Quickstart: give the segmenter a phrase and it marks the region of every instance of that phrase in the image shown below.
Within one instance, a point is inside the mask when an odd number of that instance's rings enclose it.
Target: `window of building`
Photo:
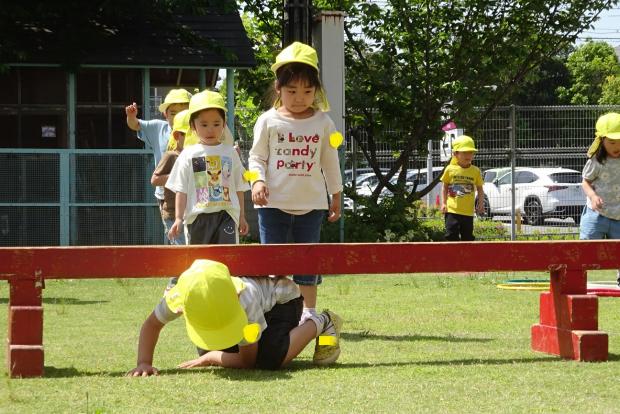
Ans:
[[[12,68],[0,74],[0,120],[2,124],[4,137],[0,142],[0,147],[7,148],[67,148],[68,143],[67,124],[67,74],[59,68]]]

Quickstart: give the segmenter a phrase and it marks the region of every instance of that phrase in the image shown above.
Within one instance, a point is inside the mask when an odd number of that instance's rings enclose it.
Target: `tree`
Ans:
[[[602,86],[601,96],[598,102],[599,105],[616,105],[620,104],[620,76],[608,76]]]
[[[608,77],[612,76],[616,76],[620,74],[620,67],[618,59],[612,46],[605,42],[600,42],[588,41],[580,46],[568,57],[567,64],[571,77],[571,86],[568,88],[559,88],[559,94],[565,103],[585,105],[590,104],[597,104],[601,96],[603,85]]]
[[[558,105],[562,103],[558,95],[558,89],[562,87],[566,88],[570,87],[570,74],[566,65],[566,61],[569,53],[561,51],[558,55],[552,57],[542,62],[539,67],[533,69],[516,89],[512,96],[511,96],[503,103],[507,105],[511,104],[529,106]]]
[[[477,127],[489,112],[500,102],[504,102],[532,70],[573,43],[579,33],[590,26],[601,10],[613,6],[616,1],[557,1],[501,2],[485,0],[438,1],[434,0],[386,0],[383,7],[373,2],[333,2],[335,7],[345,7],[349,17],[346,26],[346,61],[348,78],[355,81],[347,84],[347,109],[353,134],[366,158],[378,175],[377,148],[380,141],[399,145],[400,150],[390,171],[375,190],[373,197],[377,198],[384,185],[410,202],[424,194],[412,191],[408,194],[404,185],[394,186],[386,180],[399,173],[399,182],[403,182],[409,162],[416,153],[424,153],[427,139],[438,139],[442,133],[440,128],[445,119],[451,118],[474,135]],[[396,135],[386,130],[388,126],[402,134]]]

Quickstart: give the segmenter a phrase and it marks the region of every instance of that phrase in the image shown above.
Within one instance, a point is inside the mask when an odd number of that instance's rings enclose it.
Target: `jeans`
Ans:
[[[288,237],[290,232],[293,243],[318,243],[320,239],[321,226],[325,216],[325,210],[314,210],[302,215],[295,215],[287,213],[279,209],[271,208],[258,208],[258,221],[260,238],[261,244],[268,244],[289,243]],[[322,279],[321,275],[293,275],[294,282],[299,285],[310,286],[318,285],[322,283]]]
[[[587,207],[585,207],[581,217],[580,232],[580,239],[584,240],[607,239],[620,239],[620,220],[611,219],[601,215],[597,212]]]
[[[181,227],[179,235],[176,239],[170,240],[168,238],[168,233],[170,229],[174,223],[175,220],[169,219],[162,219],[164,226],[166,239],[170,245],[185,245],[186,243],[184,231],[184,226],[181,226]]]
[[[620,220],[611,219],[601,215],[597,212],[585,206],[581,217],[580,230],[580,239],[583,240],[610,239],[620,239]],[[620,287],[620,268],[617,272],[617,283]]]

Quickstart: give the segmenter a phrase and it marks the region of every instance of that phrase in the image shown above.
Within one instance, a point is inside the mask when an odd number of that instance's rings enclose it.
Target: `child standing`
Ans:
[[[582,174],[583,179],[582,186],[587,198],[586,206],[582,214],[580,228],[580,239],[586,240],[597,239],[620,239],[620,191],[619,187],[620,179],[620,113],[608,113],[598,118],[596,125],[596,132],[595,139],[587,152],[588,160],[585,165]],[[620,269],[617,278],[617,282],[620,287]]]
[[[473,222],[474,210],[480,214],[484,212],[484,203],[483,180],[480,170],[472,164],[475,152],[477,152],[473,139],[465,134],[455,139],[452,145],[452,158],[450,163],[446,168],[441,178],[443,185],[442,193],[443,199],[441,210],[445,215],[445,225],[446,229],[445,238],[449,241],[471,241],[475,240],[473,233]],[[477,198],[473,197],[477,191]]]
[[[160,333],[165,324],[179,317],[183,314],[189,339],[201,350],[198,358],[180,364],[179,368],[191,368],[201,366],[219,366],[231,368],[246,368],[279,369],[296,357],[314,337],[322,339],[320,347],[315,350],[313,360],[316,365],[327,365],[336,361],[340,353],[339,341],[341,320],[334,312],[326,311],[299,326],[302,303],[298,287],[289,278],[249,277],[231,277],[225,264],[208,260],[197,260],[179,278],[178,283],[168,291],[143,324],[140,333],[137,364],[127,375],[135,377],[157,375],[157,369],[153,367],[153,356]]]
[[[325,112],[330,109],[319,78],[317,53],[311,46],[295,42],[280,52],[271,68],[276,77],[275,88],[277,96],[274,107],[259,117],[254,128],[254,140],[249,159],[249,169],[257,172],[258,177],[252,184],[252,200],[258,208],[258,221],[261,244],[287,243],[290,230],[295,243],[316,243],[320,241],[321,225],[327,211],[328,222],[339,220],[342,186],[337,149],[330,146],[329,137],[335,130],[335,125]],[[302,322],[310,315],[316,315],[317,286],[323,281],[320,275],[294,275],[294,280],[299,286],[304,299]],[[327,192],[331,193],[331,202],[328,206]]]
[[[186,148],[180,155],[173,167],[165,187],[175,192],[175,211],[176,217],[169,233],[169,238],[178,238],[181,232],[184,220],[187,227],[188,244],[238,244],[238,236],[247,234],[248,226],[245,216],[243,192],[250,188],[243,178],[244,169],[237,153],[232,146],[221,143],[225,124],[226,108],[222,97],[218,92],[204,91],[192,97],[189,106],[189,123],[191,128],[199,138],[199,143]]]
[[[165,186],[172,168],[184,146],[185,138],[189,128],[189,110],[184,110],[175,115],[173,125],[171,137],[174,141],[174,149],[166,151],[154,171],[151,178],[151,184],[156,186]],[[166,228],[171,228],[175,220],[175,193],[167,188],[164,187],[164,197],[161,209],[162,219],[166,225]],[[185,236],[183,230],[181,230],[178,237],[174,239],[170,239],[170,243],[176,245],[185,245]]]
[[[137,137],[148,145],[153,149],[154,161],[156,167],[165,152],[172,130],[173,121],[176,114],[187,109],[191,96],[189,92],[184,89],[172,89],[166,96],[163,103],[159,107],[160,112],[164,115],[165,120],[156,119],[147,121],[137,118],[138,107],[135,102],[125,108],[126,116],[126,121],[129,128],[137,132]],[[155,196],[158,201],[160,210],[163,218],[164,186],[157,186],[155,190]],[[163,220],[164,232],[166,236],[169,234],[170,227]]]

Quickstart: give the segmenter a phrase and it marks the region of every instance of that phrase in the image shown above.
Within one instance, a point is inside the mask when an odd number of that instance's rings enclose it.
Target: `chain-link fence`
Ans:
[[[581,106],[527,107],[512,106],[495,108],[476,131],[451,130],[453,137],[462,133],[473,135],[478,151],[473,163],[483,171],[485,199],[485,214],[480,218],[496,220],[510,228],[510,237],[514,239],[531,239],[562,235],[573,238],[577,235],[580,218],[586,199],[581,188],[581,171],[586,161],[586,150],[593,140],[596,120],[601,114],[611,111],[620,111],[620,106]],[[449,159],[450,138],[448,133],[442,142],[431,142],[429,155],[420,154],[412,158],[409,167],[422,183],[427,185]],[[344,176],[352,186],[353,175],[358,177],[356,188],[364,192],[364,172],[368,170],[365,160],[356,143],[347,139],[346,163],[348,171],[357,170],[358,174],[349,173]],[[379,167],[388,169],[394,161],[393,152],[399,149],[381,142],[378,152]],[[429,205],[438,207],[441,183],[438,183],[424,200]]]
[[[0,185],[3,190],[0,200],[0,246],[159,244],[164,242],[162,226],[150,179],[154,164],[151,150],[108,150],[0,149]],[[620,106],[572,106],[568,107],[501,107],[492,112],[477,131],[463,131],[474,136],[479,150],[474,162],[484,173],[487,209],[486,220],[491,219],[510,228],[515,239],[541,238],[550,235],[564,234],[571,238],[577,234],[579,218],[586,200],[580,188],[580,173],[586,160],[585,153],[593,138],[596,118],[607,111],[620,111]],[[421,184],[426,182],[429,169],[432,177],[440,173],[447,155],[445,149],[449,142],[432,142],[430,156],[423,154],[413,158],[409,167]],[[347,141],[345,179],[350,183],[354,165],[359,176],[366,167],[361,151],[355,149],[349,137]],[[396,149],[382,143],[379,149],[380,168],[390,168]],[[437,205],[440,188],[438,184],[424,200],[431,205]],[[252,142],[245,140],[241,142],[245,160]],[[252,208],[247,208],[248,216],[253,215]],[[511,180],[514,167],[515,180]]]

